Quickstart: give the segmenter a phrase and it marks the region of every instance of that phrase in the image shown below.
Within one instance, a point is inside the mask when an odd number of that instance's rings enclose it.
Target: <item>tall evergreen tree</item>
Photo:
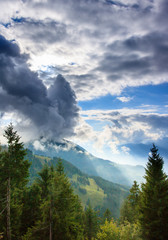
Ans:
[[[140,204],[140,222],[142,227],[143,237],[144,240],[164,240],[168,239],[168,181],[167,177],[163,171],[163,159],[158,155],[158,150],[154,144],[151,150],[151,156],[149,156],[147,165],[145,178],[146,182],[142,186],[142,190]]]
[[[112,214],[110,210],[107,208],[104,213],[103,216],[103,223],[105,223],[106,219],[109,223],[110,222],[112,218]]]
[[[3,227],[3,231],[6,230],[6,238],[7,240],[11,240],[12,233],[11,218],[11,204],[15,205],[16,201],[18,206],[18,200],[16,192],[18,193],[19,190],[23,189],[27,182],[28,174],[29,167],[30,165],[28,161],[24,159],[26,152],[24,149],[24,146],[22,142],[20,142],[20,137],[14,129],[12,124],[10,124],[5,130],[4,136],[7,140],[8,146],[7,144],[7,149],[1,152],[0,157],[0,182],[2,183],[0,194],[0,199],[2,199],[6,198],[5,205],[5,210],[6,226],[3,224],[0,226]],[[19,233],[13,233],[14,237],[15,236]],[[13,199],[10,199],[12,195]]]
[[[130,195],[129,193],[128,199],[130,203],[132,206],[136,206],[138,203],[140,191],[139,186],[135,180],[130,190]]]
[[[85,218],[84,222],[85,226],[84,225],[85,229],[84,228],[85,232],[85,235],[86,239],[90,240],[95,239],[96,235],[98,231],[99,226],[98,221],[99,223],[98,219],[97,212],[93,210],[90,203],[89,204],[85,212]]]
[[[63,170],[61,159],[56,167],[57,168],[49,167],[45,166],[40,173],[39,172],[40,177],[37,183],[41,188],[40,218],[38,219],[34,226],[33,225],[21,239],[28,240],[44,240],[48,239],[53,240],[82,240],[83,238],[82,208],[78,196],[74,195],[73,190],[70,183]]]
[[[128,196],[125,200],[121,208],[120,213],[120,222],[123,223],[126,221],[128,221],[130,223],[135,223],[138,219],[138,208],[139,204],[140,192],[139,186],[135,180],[130,190],[130,194]]]

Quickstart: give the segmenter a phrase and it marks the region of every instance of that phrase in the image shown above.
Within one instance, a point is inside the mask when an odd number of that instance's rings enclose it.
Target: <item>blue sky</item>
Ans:
[[[79,102],[79,106],[84,110],[93,109],[114,109],[126,107],[130,108],[133,107],[139,107],[145,105],[156,105],[160,106],[160,111],[163,107],[163,112],[164,114],[165,107],[168,103],[168,83],[163,83],[165,84],[155,85],[149,85],[141,87],[133,87],[127,88],[122,92],[121,97],[123,97],[128,98],[128,102],[122,102],[119,98],[118,100],[118,96],[112,96],[109,94],[103,97],[98,98],[94,99],[91,101],[83,101]]]
[[[121,163],[138,164],[144,164],[153,141],[157,144],[167,163],[168,155],[166,148],[168,133],[168,27],[168,5],[167,0],[122,0],[118,1],[96,0],[57,0],[8,0],[0,2],[1,13],[0,20],[0,120],[0,129],[1,137],[6,125],[12,121],[25,142],[30,140],[37,139],[42,136],[60,141],[65,138],[79,144],[95,155],[107,159]],[[2,136],[1,142],[5,141]]]

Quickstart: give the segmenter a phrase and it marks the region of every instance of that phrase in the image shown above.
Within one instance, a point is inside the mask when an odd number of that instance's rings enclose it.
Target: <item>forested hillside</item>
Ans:
[[[119,216],[120,208],[123,201],[126,197],[128,195],[129,187],[122,185],[116,184],[103,179],[100,177],[90,176],[81,172],[80,170],[67,161],[62,159],[63,166],[66,174],[70,180],[70,181],[75,193],[81,198],[82,204],[84,208],[90,203],[94,209],[99,210],[101,216],[107,208],[112,212],[112,217],[118,218]],[[33,155],[31,151],[27,149],[27,157],[31,163],[30,172],[30,183],[32,183],[37,176],[38,178],[38,173],[44,166],[46,164],[49,166],[54,166],[58,163],[58,158],[51,158],[43,156]]]

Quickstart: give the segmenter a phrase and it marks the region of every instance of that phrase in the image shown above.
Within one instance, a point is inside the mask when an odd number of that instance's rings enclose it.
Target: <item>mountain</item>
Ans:
[[[84,149],[78,145],[66,140],[62,142],[49,141],[45,141],[42,139],[39,141],[35,141],[26,145],[34,154],[47,156],[52,158],[55,157],[59,157],[66,160],[71,163],[83,172],[90,175],[95,176],[99,176],[109,181],[120,184],[131,186],[134,180],[138,182],[143,182],[143,177],[145,172],[143,167],[139,165],[135,166],[118,164],[110,161],[95,157],[89,153]]]
[[[78,195],[81,200],[82,204],[84,208],[90,203],[93,208],[100,211],[100,215],[104,215],[103,214],[107,208],[111,211],[114,218],[118,218],[119,216],[120,208],[123,201],[129,193],[129,187],[124,186],[110,182],[101,178],[101,177],[90,176],[81,172],[81,171],[70,163],[65,160],[62,160],[64,166],[64,170],[70,181],[75,193]],[[58,158],[51,158],[43,156],[33,155],[32,151],[27,150],[27,157],[31,163],[30,172],[30,185],[38,176],[38,172],[42,169],[45,164],[52,165],[56,165]]]

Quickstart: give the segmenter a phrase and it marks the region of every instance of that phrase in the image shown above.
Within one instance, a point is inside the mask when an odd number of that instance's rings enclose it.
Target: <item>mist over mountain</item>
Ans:
[[[127,165],[123,165],[96,157],[92,155],[84,149],[78,145],[64,139],[62,142],[57,142],[50,140],[44,140],[43,138],[39,141],[37,140],[33,142],[26,145],[31,151],[35,154],[51,157],[59,157],[68,161],[85,173],[95,176],[99,176],[105,179],[115,183],[127,185],[132,185],[133,181],[135,180],[139,182],[143,182],[144,171],[144,167],[139,165],[135,166]]]

